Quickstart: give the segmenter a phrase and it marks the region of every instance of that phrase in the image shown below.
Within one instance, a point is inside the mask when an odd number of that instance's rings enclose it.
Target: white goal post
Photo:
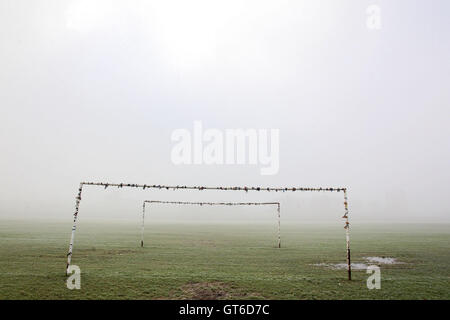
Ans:
[[[280,214],[280,202],[198,202],[176,201],[172,201],[150,200],[144,200],[143,203],[142,221],[141,232],[141,247],[145,246],[144,245],[144,236],[145,216],[146,204],[162,204],[185,205],[197,205],[201,206],[205,205],[210,206],[249,206],[253,205],[257,206],[266,205],[277,205],[278,231],[278,248],[281,248],[280,220],[281,219]]]
[[[78,192],[76,199],[75,211],[73,217],[73,224],[67,257],[66,274],[69,274],[69,268],[71,261],[77,220],[83,187],[86,186],[100,186],[106,188],[111,187],[126,188],[154,189],[165,190],[197,190],[201,191],[206,190],[229,191],[243,191],[247,192],[251,191],[284,192],[343,192],[344,198],[344,214],[342,217],[345,223],[344,228],[346,231],[346,254],[347,266],[348,280],[351,280],[351,269],[350,246],[350,228],[348,214],[349,212],[348,207],[347,188],[340,187],[336,188],[330,187],[326,188],[318,187],[291,187],[287,188],[259,187],[249,187],[245,186],[231,187],[216,187],[194,186],[184,186],[156,185],[115,183],[93,182],[81,182],[79,186]]]

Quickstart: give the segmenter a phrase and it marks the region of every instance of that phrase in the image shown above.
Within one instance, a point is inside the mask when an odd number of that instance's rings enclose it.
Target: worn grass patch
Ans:
[[[263,295],[253,292],[249,293],[244,289],[232,284],[218,281],[214,281],[210,282],[190,282],[181,286],[179,289],[172,293],[169,297],[165,297],[164,299],[178,299],[201,300],[248,299],[264,299]]]

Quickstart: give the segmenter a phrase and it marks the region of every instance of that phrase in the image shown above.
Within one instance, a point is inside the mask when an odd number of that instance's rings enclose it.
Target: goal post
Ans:
[[[344,215],[341,217],[344,219],[346,236],[346,254],[347,266],[348,280],[351,280],[351,269],[350,246],[350,227],[348,215],[349,214],[348,205],[347,188],[341,187],[336,188],[332,187],[323,188],[321,187],[291,187],[287,188],[259,187],[249,187],[245,186],[229,187],[218,187],[167,185],[128,184],[122,183],[87,182],[80,182],[77,197],[76,195],[75,211],[73,217],[73,224],[67,257],[66,274],[69,274],[69,268],[71,261],[78,214],[81,201],[81,197],[84,186],[98,186],[106,188],[110,187],[125,188],[123,187],[144,189],[174,190],[197,190],[201,191],[206,190],[229,191],[243,191],[247,192],[251,191],[282,192],[343,192],[344,196]]]
[[[145,246],[144,245],[144,235],[146,204],[161,204],[184,205],[195,205],[204,206],[202,205],[211,206],[249,206],[254,205],[256,206],[273,205],[277,206],[277,211],[278,233],[278,248],[281,248],[281,242],[280,219],[281,221],[280,212],[280,202],[199,202],[177,201],[172,201],[150,200],[144,200],[143,203],[142,219],[141,232],[141,247]]]

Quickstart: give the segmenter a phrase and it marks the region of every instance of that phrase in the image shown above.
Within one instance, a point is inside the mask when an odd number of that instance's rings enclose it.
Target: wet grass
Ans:
[[[139,223],[97,223],[83,221],[78,227],[72,263],[81,267],[81,290],[70,290],[66,288],[65,264],[71,225],[67,223],[45,222],[25,223],[17,221],[0,221],[0,299],[290,299],[450,299],[450,225],[352,225],[352,262],[366,263],[363,257],[372,256],[395,257],[404,264],[381,265],[381,290],[368,290],[365,283],[368,276],[365,271],[353,271],[353,281],[346,281],[346,271],[313,265],[320,263],[345,263],[345,238],[343,229],[321,225],[296,226],[284,224],[282,230],[282,249],[276,248],[276,231],[272,225],[154,225],[147,228],[144,248],[140,247]]]

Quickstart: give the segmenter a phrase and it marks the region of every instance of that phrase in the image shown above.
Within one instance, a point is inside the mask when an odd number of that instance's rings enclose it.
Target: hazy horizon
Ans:
[[[350,222],[360,223],[372,221],[450,223],[450,124],[450,45],[448,40],[450,3],[446,1],[245,1],[103,1],[0,1],[0,177],[0,219],[72,219],[80,181],[179,185],[287,187],[348,187]],[[85,186],[80,207],[80,219],[137,219],[144,199],[193,201],[282,201],[282,220],[343,222],[343,193],[170,191],[122,189]],[[263,177],[255,165],[174,165],[171,160],[171,132],[182,127],[192,131],[194,120],[201,120],[205,128],[228,129],[280,129],[279,173]],[[159,208],[160,217],[171,221],[200,220],[220,221],[225,213],[231,219],[270,221],[273,210],[266,208],[206,208]],[[366,9],[372,3],[381,7],[381,30],[368,30]]]

